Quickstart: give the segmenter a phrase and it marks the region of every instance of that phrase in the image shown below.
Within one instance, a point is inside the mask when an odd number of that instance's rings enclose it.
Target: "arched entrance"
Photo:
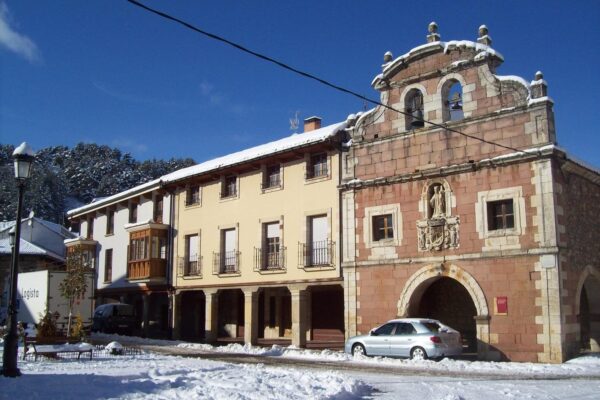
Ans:
[[[415,299],[412,307],[409,307],[409,317],[426,317],[436,319],[449,326],[461,332],[464,343],[468,345],[468,352],[477,352],[477,340],[475,316],[477,315],[474,304],[467,290],[457,281],[451,278],[445,277],[439,277],[422,284],[423,289],[420,299]]]
[[[409,278],[404,288],[398,303],[398,317],[428,317],[437,319],[461,332],[468,345],[469,351],[477,352],[478,358],[483,359],[498,358],[489,351],[489,315],[486,299],[480,286],[468,272],[455,265],[437,264],[427,266],[420,269]]]
[[[582,276],[579,286],[579,319],[581,347],[581,351],[591,351],[596,352],[600,351],[600,272],[588,267]]]

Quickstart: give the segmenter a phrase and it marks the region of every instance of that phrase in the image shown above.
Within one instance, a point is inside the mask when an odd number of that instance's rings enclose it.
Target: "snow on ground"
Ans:
[[[274,368],[261,365],[233,364],[205,360],[150,354],[142,354],[134,356],[97,357],[92,360],[57,360],[19,361],[19,367],[23,374],[20,378],[0,378],[0,399],[146,399],[225,399],[229,400],[246,399],[357,399],[369,391],[369,387],[358,380],[333,371],[310,371],[287,368]]]
[[[116,340],[126,345],[166,346],[180,351],[200,353],[231,353],[327,362],[325,369],[308,369],[290,365],[268,366],[261,364],[235,364],[198,358],[180,357],[143,352],[137,355],[111,356],[107,353],[101,353],[92,360],[19,360],[19,367],[24,375],[19,378],[0,378],[0,399],[225,399],[229,400],[256,399],[399,399],[465,400],[476,399],[496,400],[505,399],[597,399],[600,392],[600,355],[591,355],[578,358],[559,365],[504,362],[475,362],[445,359],[440,362],[359,357],[355,358],[340,352],[327,350],[319,351],[277,346],[264,348],[232,344],[216,348],[209,345],[98,334],[93,338],[109,341]],[[385,372],[376,372],[368,367],[385,366]],[[445,372],[460,372],[455,376],[440,376]]]
[[[216,346],[185,342],[138,338],[115,335],[95,334],[96,339],[115,340],[131,344],[169,346],[205,352],[232,353],[320,361],[337,362],[345,364],[386,367],[393,369],[404,369],[429,373],[442,372],[452,372],[470,375],[521,376],[552,378],[561,377],[589,377],[600,378],[600,355],[593,355],[573,359],[561,364],[467,361],[446,358],[438,362],[429,360],[423,361],[377,357],[352,356],[343,352],[328,350],[314,350],[300,349],[293,346],[284,347],[276,345],[269,347],[259,347],[247,345],[231,344],[224,346]]]

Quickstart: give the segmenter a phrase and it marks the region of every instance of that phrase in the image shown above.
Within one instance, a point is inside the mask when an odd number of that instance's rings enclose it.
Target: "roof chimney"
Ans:
[[[321,127],[321,118],[316,116],[314,116],[304,119],[304,132],[307,132],[322,128]]]

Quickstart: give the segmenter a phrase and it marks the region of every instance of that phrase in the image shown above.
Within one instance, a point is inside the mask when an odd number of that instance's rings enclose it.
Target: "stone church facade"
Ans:
[[[547,95],[547,83],[538,71],[531,83],[519,77],[498,75],[496,71],[504,57],[492,48],[486,26],[480,27],[477,41],[442,41],[436,25],[431,23],[426,43],[395,59],[388,51],[380,74],[371,82],[384,105],[347,119],[353,142],[345,157],[341,194],[343,222],[343,263],[346,336],[365,333],[377,325],[396,317],[426,316],[436,318],[462,332],[466,347],[480,359],[544,362],[562,362],[583,349],[597,350],[600,339],[600,172],[573,159],[556,145],[552,99]]]

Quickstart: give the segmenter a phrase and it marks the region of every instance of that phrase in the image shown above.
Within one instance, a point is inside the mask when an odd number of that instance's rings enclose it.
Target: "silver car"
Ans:
[[[414,359],[441,358],[447,356],[456,356],[462,354],[462,342],[460,333],[436,320],[416,318],[407,318],[405,319],[396,319],[389,321],[383,325],[371,330],[368,335],[355,336],[347,340],[345,347],[345,352],[353,355],[357,354],[375,356],[408,357]]]

